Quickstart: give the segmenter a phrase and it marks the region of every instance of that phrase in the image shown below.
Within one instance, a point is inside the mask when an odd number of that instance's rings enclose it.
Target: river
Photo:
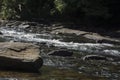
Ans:
[[[11,28],[6,28],[2,27],[1,29],[0,27],[0,32],[2,32],[2,34],[0,37],[1,40],[0,41],[25,42],[32,43],[40,46],[40,52],[44,62],[43,66],[40,70],[40,73],[31,73],[25,72],[11,71],[1,70],[0,73],[0,80],[119,80],[120,78],[120,45],[107,43],[85,43],[77,41],[76,39],[77,38],[72,35],[53,35],[46,33],[42,34],[26,32],[23,30],[18,30]],[[73,55],[68,57],[54,56],[52,56],[48,55],[49,52],[55,50],[64,50],[62,49],[67,50],[73,52]],[[108,60],[83,60],[83,56],[84,57],[87,55],[101,55],[106,57],[110,59]],[[72,40],[73,38],[74,40],[74,41]]]

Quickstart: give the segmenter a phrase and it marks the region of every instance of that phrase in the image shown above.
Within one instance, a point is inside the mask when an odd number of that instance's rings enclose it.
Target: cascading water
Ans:
[[[81,43],[67,42],[59,41],[61,40],[52,38],[52,35],[48,34],[39,34],[31,33],[19,32],[15,30],[3,29],[0,30],[3,34],[3,38],[4,37],[7,39],[14,41],[22,41],[33,42],[44,43],[48,45],[48,46],[52,45],[52,46],[65,48],[70,49],[81,51],[90,53],[94,53],[103,54],[103,53],[109,55],[107,54],[114,56],[120,57],[120,51],[113,49],[112,48],[116,45],[105,43]],[[110,49],[107,49],[108,48]]]
[[[95,54],[102,55],[106,56],[113,57],[120,59],[120,47],[119,45],[104,43],[77,43],[70,41],[72,42],[65,42],[62,36],[56,39],[55,39],[53,35],[44,33],[46,34],[29,33],[22,31],[15,30],[11,28],[1,28],[0,31],[2,33],[1,37],[6,39],[8,41],[26,42],[28,42],[44,44],[45,45],[41,47],[46,47],[41,50],[41,51],[43,55],[44,62],[44,66],[49,66],[48,71],[54,71],[54,68],[49,68],[52,67],[57,67],[57,70],[55,71],[59,71],[60,74],[57,75],[53,73],[51,73],[52,77],[48,76],[52,79],[50,80],[60,80],[56,77],[53,78],[53,76],[60,76],[61,72],[61,69],[66,70],[71,70],[74,72],[69,73],[69,71],[64,74],[67,74],[72,74],[73,76],[66,76],[71,80],[78,80],[80,79],[75,76],[82,74],[81,73],[88,75],[86,76],[93,76],[93,78],[98,77],[104,77],[108,79],[110,78],[113,79],[117,80],[117,78],[120,78],[120,74],[119,76],[120,71],[118,67],[120,64],[118,60],[118,62],[114,62],[94,61],[82,61],[80,58],[81,56],[89,54]],[[54,47],[58,49],[65,49],[74,51],[75,55],[76,56],[66,57],[52,56],[48,56],[46,51],[53,50],[54,50]],[[114,67],[116,68],[113,73],[112,71]],[[38,80],[41,77],[37,77]],[[46,70],[46,68],[44,69],[43,67],[43,70]],[[112,66],[113,68],[110,67]],[[76,72],[73,74],[72,73]],[[44,80],[46,80],[45,78]],[[47,49],[49,50],[46,50]]]

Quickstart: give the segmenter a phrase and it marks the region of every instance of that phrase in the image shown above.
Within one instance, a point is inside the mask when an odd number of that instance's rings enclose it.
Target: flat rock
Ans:
[[[22,25],[19,25],[19,28],[26,29],[26,28],[30,28],[30,25],[25,24],[27,25],[20,24]]]
[[[56,29],[51,32],[53,34],[60,33],[65,34],[63,33],[72,34],[81,35],[82,34],[86,34],[88,32],[77,30],[70,29],[64,28],[60,28],[62,29]]]
[[[103,60],[112,61],[114,59],[110,58],[100,55],[87,55],[83,57],[82,56],[82,60]]]
[[[48,55],[57,56],[64,56],[62,57],[72,56],[73,54],[74,53],[66,50],[53,50],[55,51],[50,51],[52,52],[48,53]]]
[[[12,42],[3,42],[1,43],[0,44],[0,68],[3,69],[22,70],[33,72],[34,71],[38,71],[42,65],[43,63],[43,62],[39,54],[40,54],[39,47],[35,45],[28,43]]]
[[[100,35],[96,33],[91,33],[93,34],[87,34],[83,36],[86,38],[90,39],[100,42],[98,41],[106,42],[104,41],[109,42],[118,42],[119,44],[120,41],[117,39],[107,37],[103,36]]]
[[[115,43],[120,44],[120,40],[118,39],[112,38],[107,36],[103,36],[97,33],[90,32],[78,30],[76,30],[65,28],[61,28],[59,29],[55,29],[54,31],[54,28],[51,32],[51,34],[61,34],[59,33],[66,34],[75,34],[80,37],[82,36],[83,37],[87,39],[90,39],[88,40],[95,42],[93,41],[97,42],[101,42],[106,43],[106,42],[109,43]]]

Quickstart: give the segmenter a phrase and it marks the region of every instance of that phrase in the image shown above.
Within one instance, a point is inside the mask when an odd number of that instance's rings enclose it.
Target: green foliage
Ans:
[[[1,3],[1,13],[0,14],[3,19],[13,19],[19,17],[18,13],[20,10],[19,1],[21,0],[2,0]]]
[[[10,5],[10,0],[4,0],[3,0],[1,8],[1,14],[3,19],[5,19],[9,18],[16,13],[15,12],[13,9],[13,5],[11,3]],[[14,0],[11,0],[12,1]]]
[[[93,17],[97,18],[110,19],[108,18],[112,17],[116,15],[119,16],[119,8],[120,6],[116,4],[120,2],[119,1],[113,0],[0,0],[0,17],[2,17],[4,19],[8,19],[25,18],[27,19],[45,17],[55,16],[59,16],[66,17],[66,16],[73,17],[81,19],[85,19]],[[116,6],[118,7],[115,7]],[[114,9],[115,8],[117,9]]]
[[[67,5],[63,0],[54,0],[56,10],[57,10],[61,13],[63,13],[64,10]]]
[[[23,0],[21,4],[21,9],[20,16],[23,18],[40,18],[38,17],[50,15],[52,10],[54,6],[54,5],[53,1],[55,0]]]

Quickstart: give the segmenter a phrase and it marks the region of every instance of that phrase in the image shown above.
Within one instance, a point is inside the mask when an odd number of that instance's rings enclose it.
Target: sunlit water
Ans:
[[[7,71],[9,72],[1,71],[0,77],[1,75],[1,79],[6,80],[30,80],[28,79],[38,80],[42,79],[43,80],[81,80],[79,79],[86,80],[107,80],[105,79],[112,80],[119,80],[120,78],[120,64],[119,60],[120,56],[120,47],[119,45],[104,43],[86,43],[70,42],[66,42],[62,36],[58,35],[57,40],[53,35],[47,34],[28,33],[27,33],[23,31],[18,31],[11,29],[9,29],[1,28],[0,31],[4,34],[0,37],[3,38],[7,41],[24,42],[28,42],[36,44],[40,46],[41,46],[41,55],[43,59],[44,63],[44,66],[41,68],[40,73],[41,74],[29,73],[15,72]],[[94,54],[107,56],[111,58],[117,58],[117,61],[106,61],[102,60],[102,61],[93,60],[83,61],[81,58],[89,54],[89,55]],[[69,50],[74,52],[73,56],[69,57],[50,56],[46,54],[53,50],[57,50],[61,49],[64,49]],[[72,37],[74,37],[73,35]],[[66,37],[67,39],[67,36]]]

